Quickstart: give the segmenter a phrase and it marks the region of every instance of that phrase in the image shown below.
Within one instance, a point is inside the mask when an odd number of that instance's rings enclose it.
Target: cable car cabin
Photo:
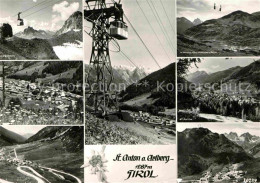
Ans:
[[[119,40],[123,40],[128,39],[128,29],[127,25],[124,22],[120,21],[114,21],[110,23],[110,29],[109,27],[110,35],[113,37]]]
[[[22,18],[21,20],[17,20],[20,22],[18,22],[18,26],[24,26],[24,22]]]

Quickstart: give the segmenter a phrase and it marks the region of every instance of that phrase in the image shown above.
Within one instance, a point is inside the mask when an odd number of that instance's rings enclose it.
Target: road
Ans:
[[[20,166],[16,168],[18,169],[17,170],[24,175],[32,178],[36,180],[37,182],[38,183],[52,183],[42,176],[32,168],[28,166]],[[44,167],[40,167],[40,168],[48,170],[48,171],[61,179],[63,179],[65,178],[61,175],[60,174],[66,175],[74,178],[78,183],[82,183],[80,179],[77,177],[71,174],[67,173],[57,170],[50,168]],[[13,183],[15,182],[11,182],[1,179],[0,179],[0,183]],[[30,173],[28,172],[23,169],[26,169],[33,173]]]
[[[37,172],[32,168],[27,166],[20,166],[16,168],[18,169],[17,170],[21,173],[36,180],[38,183],[45,183],[45,181],[41,180],[46,178],[43,177]],[[35,175],[32,174],[27,172],[21,168],[28,169],[35,174]],[[36,174],[38,176],[35,176]]]
[[[199,113],[199,116],[203,118],[216,120],[222,122],[241,122],[242,124],[243,120],[238,118],[226,116],[224,116],[213,114]],[[248,120],[246,122],[252,123],[252,121]]]
[[[60,173],[66,175],[70,176],[77,180],[78,183],[82,183],[80,179],[75,176],[71,174],[56,170],[51,168],[43,167],[40,166],[40,168],[46,169],[53,173],[54,175],[54,172]]]

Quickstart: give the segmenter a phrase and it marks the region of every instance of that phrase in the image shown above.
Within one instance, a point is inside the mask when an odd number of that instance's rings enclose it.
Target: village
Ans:
[[[8,79],[5,82],[5,92],[6,98],[5,103],[5,107],[2,109],[4,113],[2,123],[9,124],[73,124],[79,124],[83,123],[83,97],[80,95],[65,91],[58,87],[46,85],[39,86],[35,83],[30,83],[29,81]]]

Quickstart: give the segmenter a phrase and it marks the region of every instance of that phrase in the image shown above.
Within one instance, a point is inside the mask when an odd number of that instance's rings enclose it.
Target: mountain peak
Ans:
[[[70,31],[78,30],[82,30],[82,12],[78,11],[77,11],[73,13],[65,22],[61,29],[56,32],[56,35],[60,35],[66,33]]]
[[[194,20],[193,23],[194,25],[198,25],[204,22],[198,18]]]

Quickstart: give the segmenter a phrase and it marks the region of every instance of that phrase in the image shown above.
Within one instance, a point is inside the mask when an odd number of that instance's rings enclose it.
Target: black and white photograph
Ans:
[[[84,16],[84,35],[86,74],[86,94],[85,98],[86,114],[86,145],[99,144],[175,144],[176,117],[175,96],[175,61],[176,55],[174,49],[175,45],[174,14],[175,2],[170,0],[152,1],[146,1],[140,0],[134,1],[130,0],[120,1],[108,0],[104,2],[89,1],[85,3]]]
[[[178,61],[177,75],[178,73],[178,122],[242,122],[260,122],[260,60],[256,58],[180,58]]]
[[[83,60],[83,28],[82,24],[83,20],[82,13],[82,2],[78,0],[4,0],[0,0],[0,60]]]
[[[185,0],[177,0],[177,53],[178,57],[215,57],[238,56],[260,56],[260,13],[259,9],[260,5],[260,0]]]
[[[0,64],[0,78],[1,83],[0,90],[0,114],[1,112],[0,124],[21,125],[44,125],[48,124],[55,125],[83,124],[84,119],[83,82],[83,61],[2,61]]]
[[[223,123],[201,123],[191,124],[183,123],[178,125],[178,182],[181,183],[206,182],[212,182],[227,183],[236,182],[240,183],[253,182],[260,182],[260,134],[259,136],[260,126],[252,123],[235,123],[231,124]]]
[[[27,126],[0,126],[0,183],[32,183],[36,182],[41,183],[84,183],[84,171],[81,167],[84,163],[84,126],[31,126],[25,125]]]

